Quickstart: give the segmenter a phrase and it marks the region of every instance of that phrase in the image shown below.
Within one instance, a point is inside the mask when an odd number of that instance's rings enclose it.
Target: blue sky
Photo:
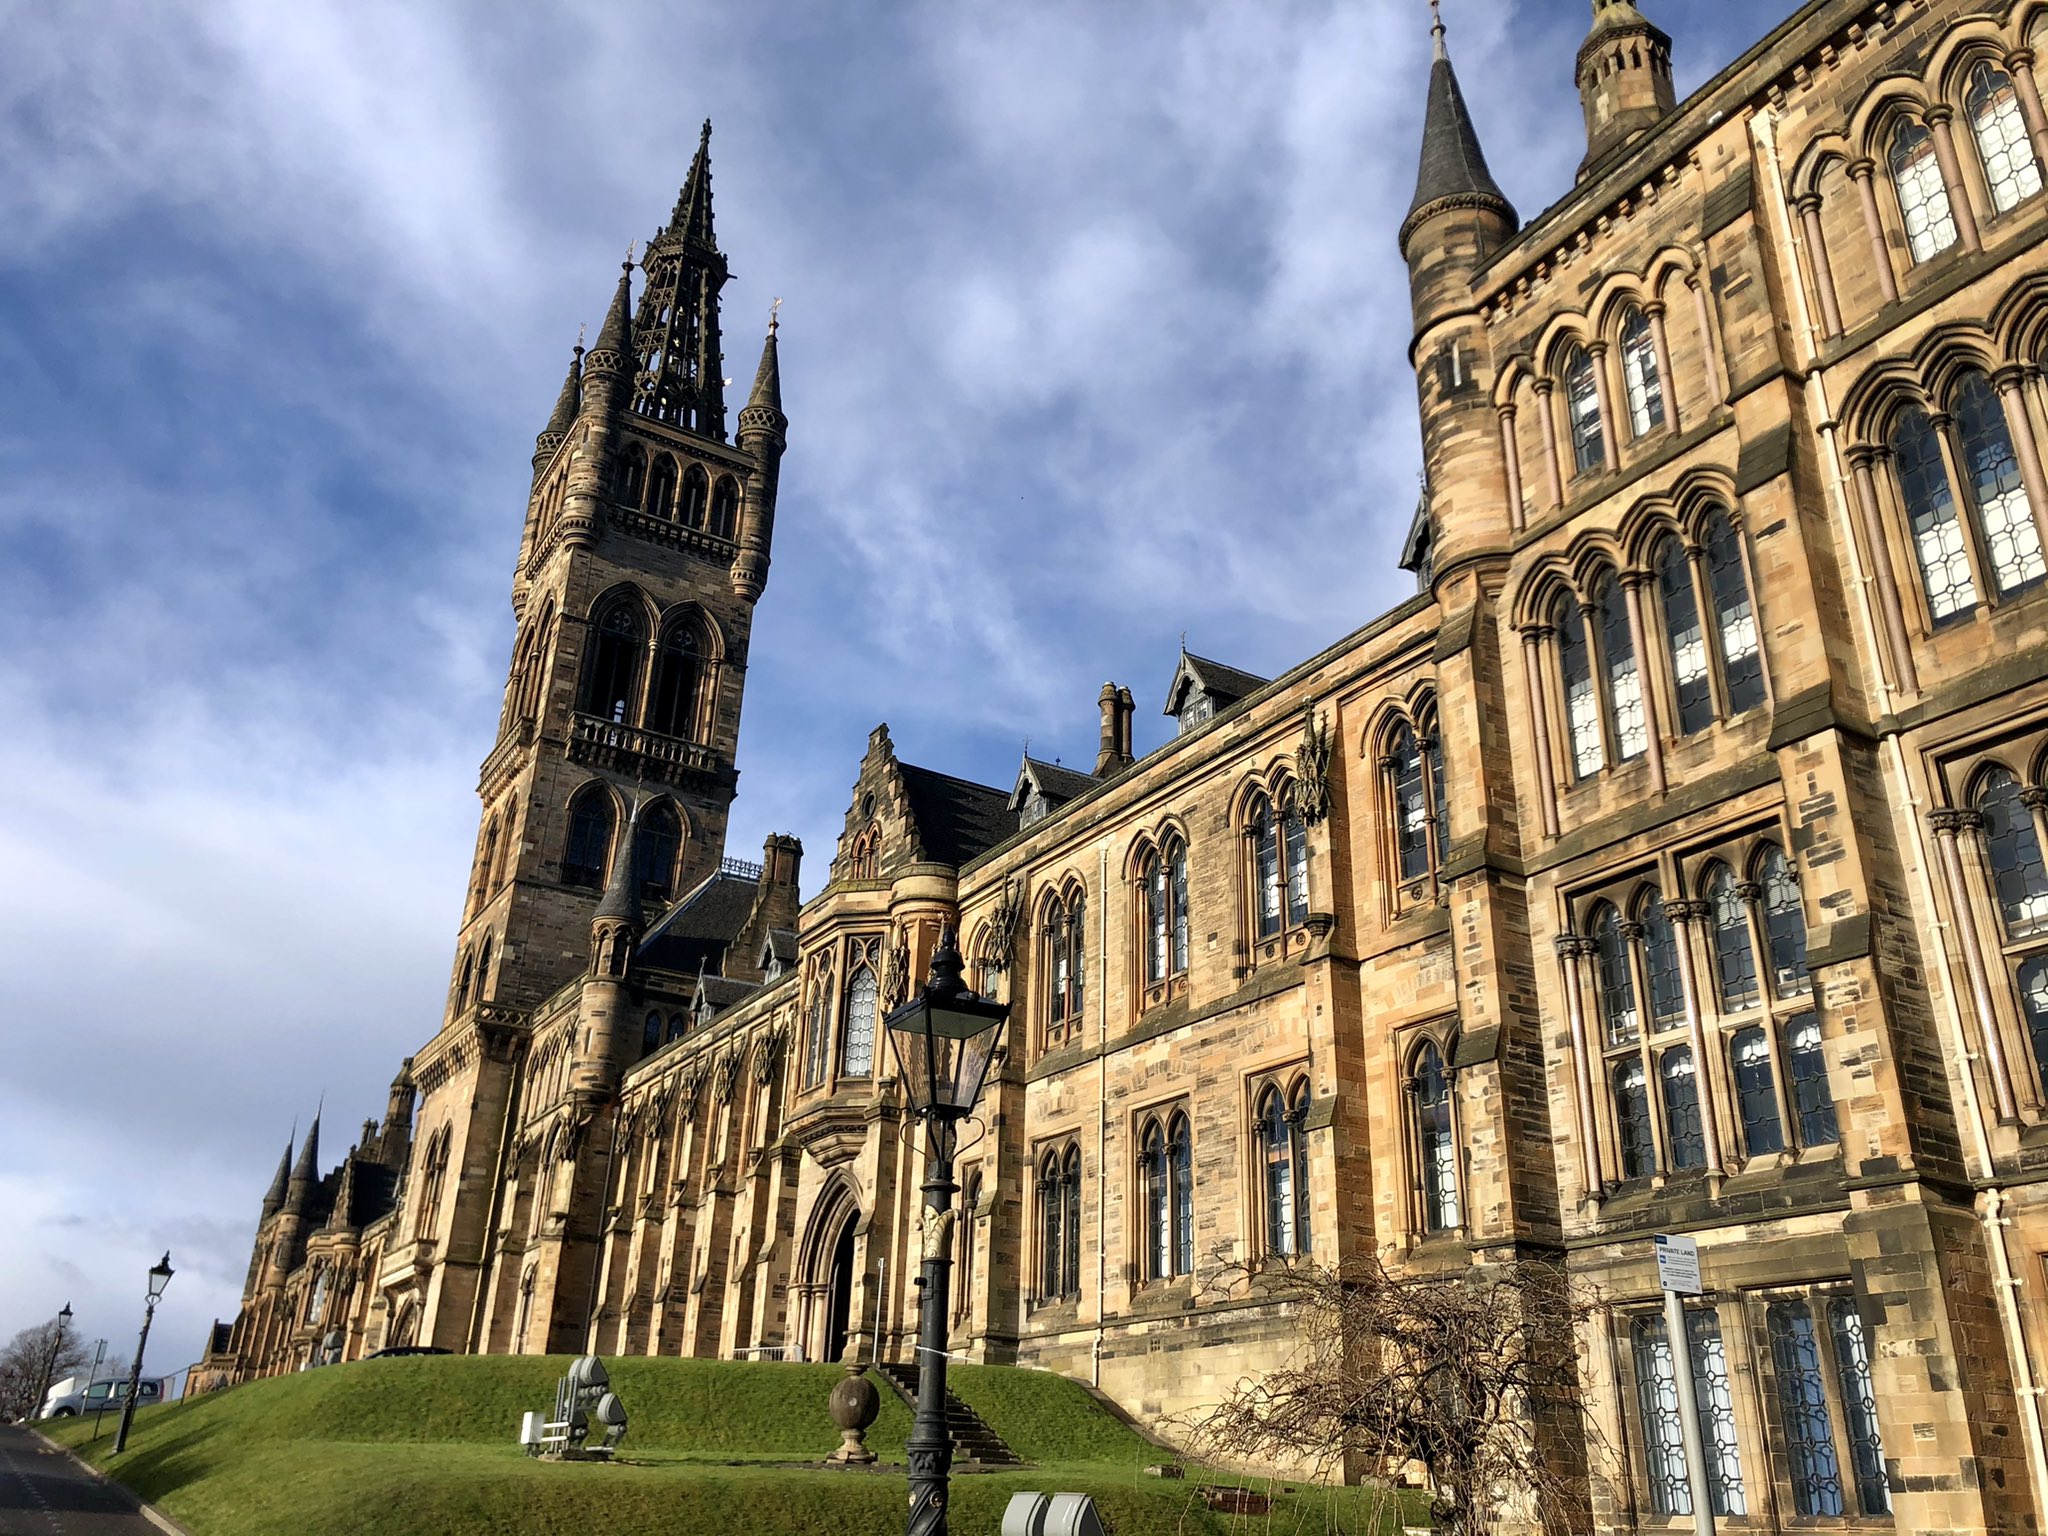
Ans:
[[[1414,503],[1419,454],[1396,229],[1411,197],[1428,43],[1424,0],[1050,0],[1041,4],[497,4],[399,0],[0,0],[10,64],[0,83],[0,635],[0,1337],[72,1301],[87,1332],[126,1338],[147,1266],[167,1244],[178,1267],[151,1363],[183,1364],[238,1297],[257,1202],[287,1133],[325,1093],[330,1160],[438,1020],[512,631],[507,598],[532,452],[580,324],[599,320],[625,246],[663,221],[708,114],[719,237],[731,260],[726,369],[745,385],[772,297],[780,296],[789,433],[771,581],[755,625],[731,852],[748,857],[771,830],[798,833],[816,891],[868,731],[886,719],[905,758],[1007,786],[1021,748],[1091,766],[1103,680],[1137,693],[1141,750],[1164,738],[1161,698],[1178,643],[1271,676],[1375,615],[1411,590],[1393,562]],[[1584,142],[1571,72],[1585,0],[1445,0],[1453,51],[1498,178],[1527,217],[1565,193]],[[1692,90],[1784,16],[1786,0],[1644,0],[1675,38],[1680,90]]]

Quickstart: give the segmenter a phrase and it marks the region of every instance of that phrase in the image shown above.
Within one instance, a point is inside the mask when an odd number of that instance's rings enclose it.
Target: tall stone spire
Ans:
[[[281,1208],[287,1195],[293,1149],[292,1140],[289,1138],[268,1191],[263,1199],[262,1216],[266,1220]]]
[[[1643,15],[1633,0],[1593,0],[1593,25],[1577,56],[1576,81],[1581,95],[1589,146],[1578,173],[1582,180],[1609,152],[1646,132],[1675,108],[1676,100],[1671,70],[1671,38]]]
[[[614,295],[595,343],[583,360],[584,370],[591,375],[619,373],[629,362],[633,352],[634,328],[631,318],[631,276],[633,264],[629,259],[623,265]]]
[[[733,591],[749,604],[758,601],[767,580],[773,532],[773,519],[781,458],[786,447],[787,419],[782,409],[778,347],[779,311],[773,309],[752,391],[739,416],[739,443],[742,450],[753,456],[757,465],[749,476],[737,553],[729,572]]]
[[[668,225],[651,240],[641,264],[647,280],[636,317],[632,407],[635,413],[722,441],[726,440],[723,364],[719,327],[719,294],[730,273],[724,257],[717,247],[713,223],[709,155],[710,121],[706,119],[695,156]]]
[[[551,458],[572,427],[581,407],[583,345],[579,335],[568,371],[550,416],[542,432],[537,435],[533,464],[536,478]]]
[[[320,1125],[320,1116],[317,1112],[289,1178],[284,1206],[285,1210],[296,1211],[302,1208],[307,1194],[318,1178],[318,1149]]]
[[[777,334],[779,326],[779,316],[772,314],[746,411],[772,412],[778,418],[782,417]],[[786,426],[786,417],[780,424]]]
[[[1517,225],[1517,214],[1492,177],[1446,47],[1444,23],[1434,4],[1433,57],[1416,192],[1399,237],[1404,256],[1415,228],[1437,213],[1454,209],[1488,209],[1503,217],[1510,231]]]

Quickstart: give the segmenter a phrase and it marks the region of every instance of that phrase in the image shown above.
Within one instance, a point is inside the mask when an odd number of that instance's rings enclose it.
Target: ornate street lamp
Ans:
[[[146,1347],[155,1308],[173,1273],[167,1250],[162,1259],[148,1271],[148,1291],[145,1314],[125,1400],[113,1448],[113,1454],[121,1454],[125,1449],[136,1404]]]
[[[68,1301],[56,1316],[56,1329],[42,1378],[40,1391],[34,1405],[29,1411],[31,1417],[41,1416],[43,1404],[48,1397],[58,1359],[61,1352],[65,1328],[74,1315]]]
[[[995,1054],[1009,1006],[977,995],[963,983],[963,965],[950,927],[945,928],[933,957],[928,982],[919,996],[891,1013],[885,1022],[913,1113],[926,1124],[928,1157],[922,1251],[917,1404],[909,1442],[909,1536],[946,1536],[951,1443],[946,1426],[946,1305],[950,1290],[953,1165],[959,1123],[973,1112]]]

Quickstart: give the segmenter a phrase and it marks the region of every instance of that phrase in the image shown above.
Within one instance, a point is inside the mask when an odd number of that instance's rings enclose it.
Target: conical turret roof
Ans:
[[[597,338],[589,353],[591,366],[621,367],[630,358],[632,350],[631,293],[631,277],[633,262],[629,260],[623,263],[616,290]]]
[[[771,318],[748,405],[751,409],[771,409],[780,416],[782,409],[779,374],[779,360],[777,334],[779,322],[776,318]]]
[[[572,352],[572,360],[557,399],[546,425],[536,442],[552,448],[570,431],[580,408],[583,347],[580,340]]]
[[[593,916],[593,921],[624,920],[637,929],[640,925],[642,916],[637,875],[637,826],[640,807],[636,798],[618,852],[614,859],[607,886]]]
[[[292,1139],[289,1138],[268,1191],[263,1199],[263,1213],[267,1216],[277,1210],[282,1204],[287,1194],[293,1150]]]
[[[1449,207],[1490,207],[1501,213],[1512,226],[1518,221],[1514,210],[1492,177],[1445,43],[1445,29],[1439,16],[1434,26],[1433,60],[1416,192],[1400,234],[1404,252],[1410,233],[1426,216]]]
[[[290,1177],[290,1183],[310,1183],[317,1180],[318,1149],[320,1120],[317,1112]]]

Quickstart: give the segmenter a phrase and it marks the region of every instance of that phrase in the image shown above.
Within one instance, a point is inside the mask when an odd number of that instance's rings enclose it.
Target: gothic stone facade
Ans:
[[[871,738],[828,883],[795,910],[795,849],[773,845],[760,873],[719,872],[747,615],[764,579],[776,467],[782,449],[773,337],[735,448],[722,412],[655,410],[642,329],[689,305],[673,298],[624,317],[565,391],[538,472],[514,602],[522,620],[504,735],[484,770],[485,826],[459,976],[438,1035],[414,1058],[418,1135],[389,1213],[362,1228],[343,1351],[406,1340],[466,1349],[908,1358],[914,1329],[917,1153],[876,1022],[923,974],[943,927],[955,924],[980,985],[1012,1008],[1006,1054],[962,1152],[954,1345],[968,1355],[1060,1369],[1156,1421],[1214,1400],[1231,1383],[1285,1357],[1291,1321],[1224,1276],[1240,1265],[1373,1254],[1399,1269],[1560,1256],[1611,1304],[1580,1341],[1587,1499],[1601,1531],[1684,1525],[1671,1348],[1658,1317],[1651,1238],[1696,1237],[1707,1287],[1685,1340],[1728,1527],[2022,1532],[2048,1511],[2038,1376],[2048,1348],[2048,132],[2033,68],[2048,2],[1814,0],[1682,105],[1672,99],[1669,41],[1629,0],[1599,0],[1577,67],[1589,152],[1563,200],[1526,225],[1490,176],[1439,31],[1416,200],[1398,234],[1413,293],[1426,490],[1404,560],[1419,576],[1415,597],[1272,681],[1184,654],[1167,693],[1180,729],[1167,747],[1133,760],[1130,691],[1099,700],[1103,748],[1092,775],[1026,759],[1008,792],[898,760],[886,728]],[[268,1212],[243,1318],[211,1363],[225,1380],[300,1364],[319,1332],[303,1239]],[[709,224],[707,163],[664,236],[670,294],[696,295],[691,335],[714,340],[718,259]],[[697,625],[687,727],[652,682],[678,613]],[[726,537],[676,506],[679,469],[640,466],[664,453],[728,491]],[[605,649],[616,594],[639,593],[630,643]],[[633,784],[672,785],[623,834]]]

